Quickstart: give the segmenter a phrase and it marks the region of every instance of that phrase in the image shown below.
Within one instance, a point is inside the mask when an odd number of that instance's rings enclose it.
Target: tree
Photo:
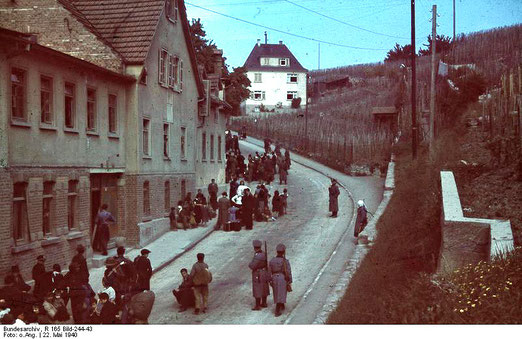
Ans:
[[[399,44],[396,44],[393,49],[387,52],[387,55],[385,59],[385,62],[399,61],[405,61],[409,60],[410,57],[411,59],[412,48],[411,44],[408,44],[404,46],[400,46]]]
[[[452,39],[449,37],[442,35],[438,35],[437,33],[436,38],[436,53],[443,53],[443,54],[447,52],[451,49],[452,45]],[[433,36],[429,35],[427,44],[423,45],[427,47],[426,49],[422,49],[419,51],[419,55],[422,56],[431,55],[432,47],[432,37]]]
[[[250,95],[248,88],[250,85],[250,81],[246,75],[246,70],[242,67],[237,67],[231,72],[228,71],[228,66],[223,62],[222,76],[225,81],[225,97],[227,102],[233,107],[233,112],[239,115],[241,102],[248,98]],[[192,41],[196,54],[196,58],[198,65],[204,66],[206,72],[210,73],[214,73],[214,63],[212,59],[213,53],[213,49],[217,48],[213,41],[206,38],[206,33],[200,19],[193,19],[189,25]],[[225,62],[227,58],[223,58]]]
[[[206,38],[206,33],[204,29],[200,19],[192,19],[189,25],[191,35],[192,43],[196,53],[196,59],[198,64],[204,66],[205,70],[209,73],[213,73],[214,69],[214,64],[212,59],[213,51],[216,46],[211,39],[210,41]]]
[[[235,114],[240,114],[240,104],[246,99],[250,96],[250,90],[247,88],[250,87],[251,82],[246,75],[246,69],[243,67],[236,67],[225,79],[225,96],[226,100],[232,107]]]

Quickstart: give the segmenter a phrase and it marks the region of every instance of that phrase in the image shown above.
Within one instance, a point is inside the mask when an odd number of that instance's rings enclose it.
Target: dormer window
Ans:
[[[280,58],[279,61],[279,65],[285,67],[289,67],[289,65],[290,67],[289,58]]]
[[[168,18],[172,21],[176,22],[177,21],[178,11],[178,0],[168,0],[165,2],[166,10],[166,14]]]

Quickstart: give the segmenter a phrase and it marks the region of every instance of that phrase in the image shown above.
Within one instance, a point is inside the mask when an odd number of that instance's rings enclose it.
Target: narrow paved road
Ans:
[[[153,276],[151,284],[156,295],[156,301],[149,322],[153,324],[280,324],[286,321],[292,323],[311,323],[325,301],[331,288],[335,284],[355,246],[353,241],[348,241],[343,236],[352,224],[353,216],[353,204],[346,191],[342,190],[339,199],[339,218],[328,218],[328,187],[330,183],[327,177],[306,167],[293,163],[289,173],[288,190],[290,195],[288,214],[274,222],[254,223],[254,230],[237,232],[215,232],[177,260]],[[269,259],[275,255],[275,246],[279,243],[284,243],[287,247],[287,257],[291,263],[294,283],[293,292],[289,293],[285,312],[279,319],[273,316],[274,307],[273,300],[269,297],[269,308],[257,312],[251,311],[254,301],[251,292],[251,275],[248,265],[253,255],[252,239],[267,241],[268,245]],[[213,275],[213,281],[210,285],[209,310],[206,314],[193,315],[191,310],[178,314],[178,306],[170,291],[180,283],[180,269],[184,267],[190,270],[198,252],[205,252],[207,262]],[[260,147],[242,143],[242,152],[246,155],[255,151],[262,151]],[[282,189],[278,184],[274,184],[269,190]],[[304,295],[306,300],[301,302]],[[257,184],[253,182],[251,188]],[[338,246],[341,239],[344,241]]]

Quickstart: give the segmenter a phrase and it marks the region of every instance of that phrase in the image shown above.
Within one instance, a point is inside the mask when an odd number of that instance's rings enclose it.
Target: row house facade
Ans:
[[[302,106],[307,104],[307,71],[299,62],[285,44],[281,41],[277,44],[263,44],[258,40],[244,64],[247,73],[246,74],[251,83],[250,89],[251,95],[241,104],[242,114],[252,115],[250,114],[273,112],[291,112],[292,100],[300,98]]]
[[[57,263],[66,268],[78,242],[90,249],[95,217],[102,203],[106,203],[117,220],[110,228],[111,238],[128,246],[144,246],[169,230],[168,212],[186,192],[196,190],[198,157],[197,139],[200,110],[206,99],[205,85],[200,76],[191,39],[183,0],[134,1],[26,0],[13,1],[0,0],[0,25],[2,29],[1,67],[0,174],[0,230],[3,242],[0,273],[5,273],[13,263],[19,264],[26,277],[37,254],[47,254],[49,264]],[[224,128],[220,131],[215,123],[210,134],[215,136],[215,152],[224,152]],[[220,135],[222,144],[218,147],[217,140]],[[3,41],[17,41],[10,44]]]

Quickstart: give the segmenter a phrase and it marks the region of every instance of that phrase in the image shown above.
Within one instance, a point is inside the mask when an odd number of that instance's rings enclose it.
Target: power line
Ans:
[[[324,43],[330,45],[341,47],[356,49],[363,50],[386,51],[389,49],[376,48],[372,48],[353,46],[332,42],[326,41],[305,36],[289,32],[263,25],[255,23],[245,20],[238,18],[222,13],[187,2],[185,4],[216,14],[238,21],[273,31],[284,34],[304,39],[317,42]]]
[[[360,27],[346,22],[329,16],[316,11],[303,6],[291,1],[287,0],[284,0],[287,2],[293,5],[318,15],[329,19],[345,25],[364,31],[379,35],[398,39],[409,39],[411,38],[399,37],[377,32]]]

